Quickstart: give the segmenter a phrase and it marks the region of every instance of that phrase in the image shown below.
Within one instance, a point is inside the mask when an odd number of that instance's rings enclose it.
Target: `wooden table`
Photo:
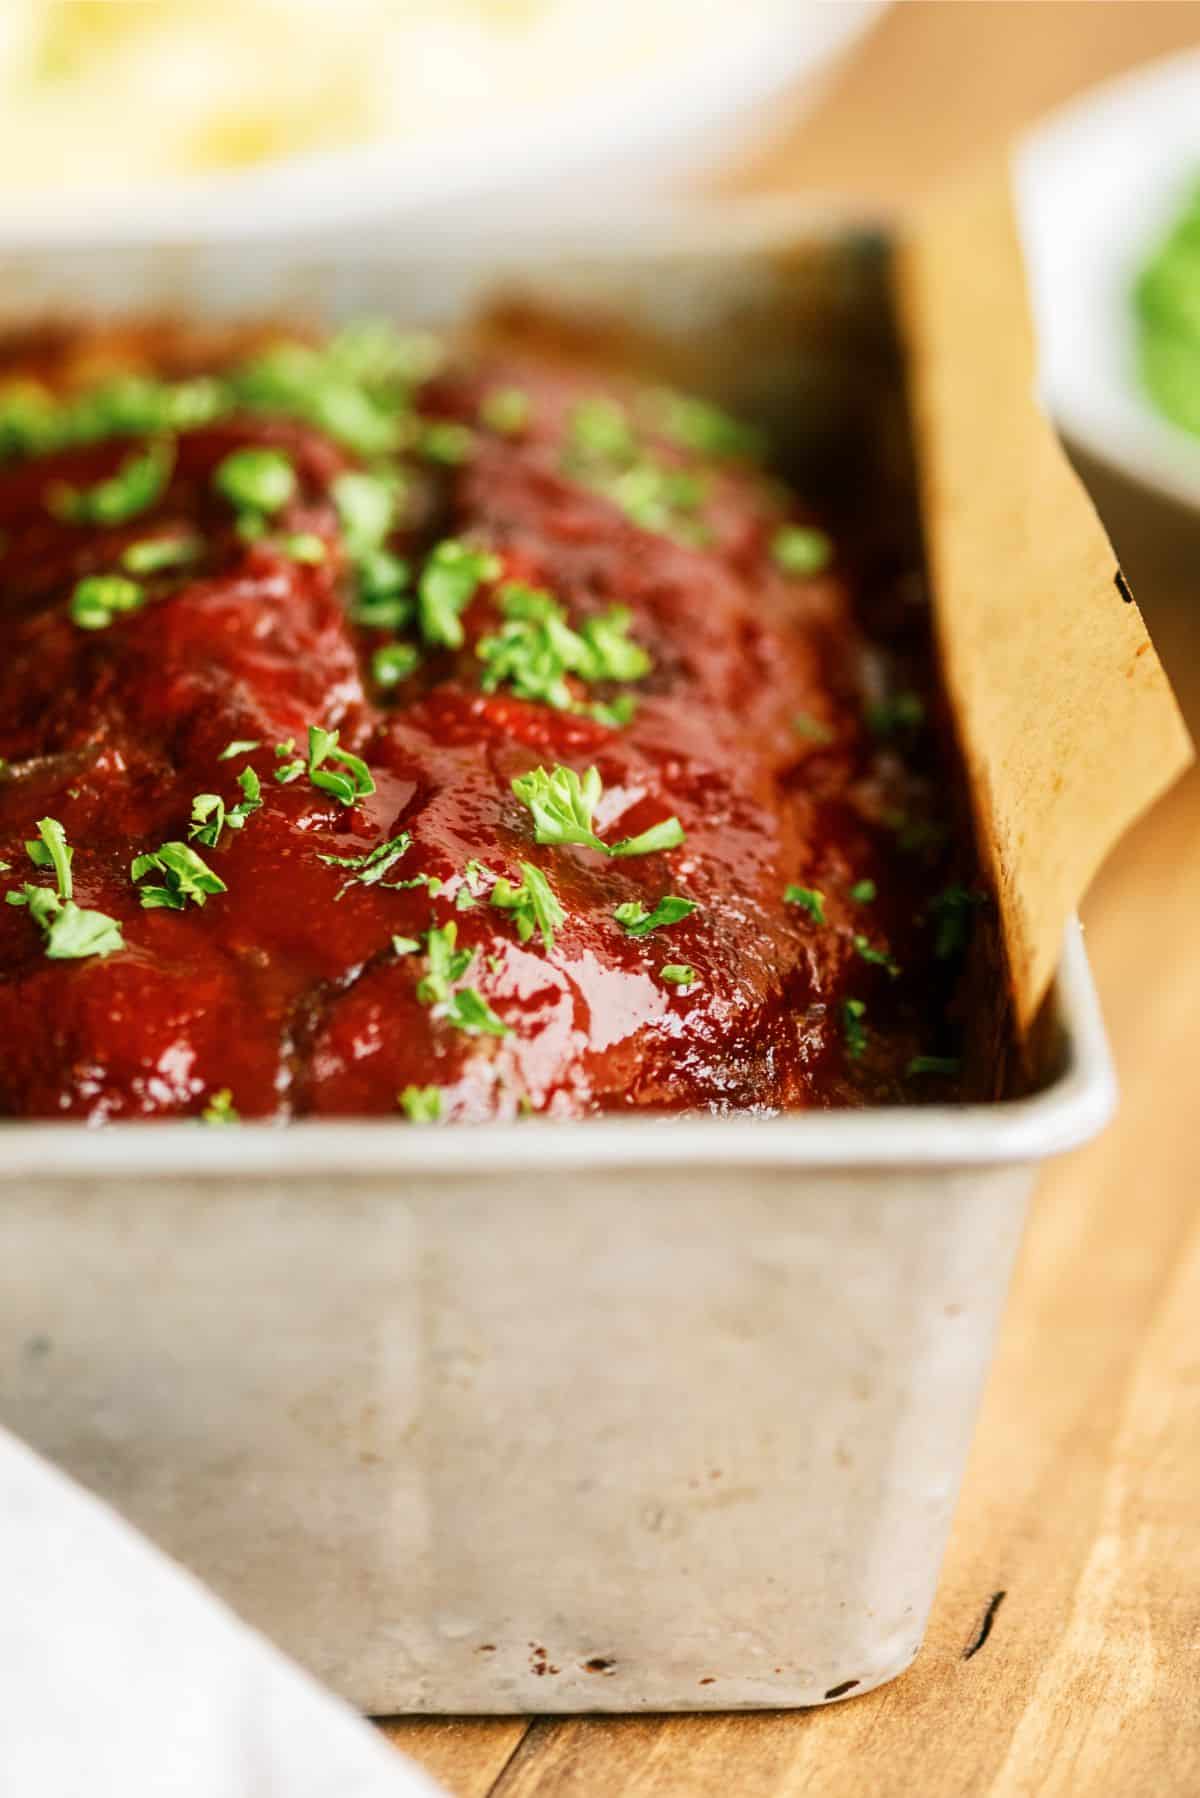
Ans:
[[[807,1713],[628,1719],[416,1721],[386,1724],[387,1734],[462,1798],[927,1798],[1195,1798],[1200,1790],[1200,1097],[1200,770],[1187,777],[1112,859],[1087,904],[1088,939],[1124,1086],[1120,1120],[1099,1144],[1059,1164],[1041,1184],[925,1649],[904,1679],[857,1700]],[[1078,87],[1200,36],[1200,4],[987,4],[963,0],[958,5],[903,4],[886,18],[817,114],[732,186],[833,186],[899,204],[973,149],[985,149]],[[1126,491],[1105,487],[1101,506],[1194,725],[1200,724],[1200,529],[1135,505]]]

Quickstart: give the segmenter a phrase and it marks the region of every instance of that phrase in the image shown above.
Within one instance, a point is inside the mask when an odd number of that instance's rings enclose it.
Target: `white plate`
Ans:
[[[1016,156],[1017,192],[1039,341],[1042,397],[1063,434],[1102,461],[1190,506],[1200,507],[1200,440],[1162,418],[1139,387],[1130,288],[1142,263],[1160,241],[1200,171],[1200,50],[1153,63],[1072,103],[1027,138]]]
[[[420,138],[295,157],[237,171],[150,186],[122,195],[57,195],[38,207],[0,207],[0,253],[134,245],[342,236],[378,244],[381,231],[455,234],[484,223],[494,229],[499,215],[569,217],[603,195],[602,220],[630,198],[640,201],[762,134],[786,105],[790,116],[812,100],[837,61],[883,10],[887,0],[788,0],[750,15],[735,7],[721,8],[719,18],[698,6],[696,29],[675,55],[626,78],[513,118],[490,118],[439,140]]]

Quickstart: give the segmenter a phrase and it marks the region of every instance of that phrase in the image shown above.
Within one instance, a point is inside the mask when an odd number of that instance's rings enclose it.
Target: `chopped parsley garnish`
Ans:
[[[387,470],[378,472],[348,471],[337,476],[332,483],[331,492],[348,553],[354,558],[366,551],[380,548],[395,527],[397,504],[403,490],[403,479],[396,471]]]
[[[437,419],[426,422],[419,432],[416,446],[419,454],[426,460],[448,467],[461,466],[472,458],[476,445],[475,433],[470,427],[457,421]]]
[[[48,506],[57,516],[73,522],[112,526],[126,522],[152,507],[166,490],[174,464],[175,452],[173,443],[163,439],[127,456],[116,473],[90,488],[81,490],[64,485],[54,488],[47,497]]]
[[[691,470],[675,466],[641,445],[623,406],[609,397],[597,396],[577,404],[570,415],[563,459],[565,470],[613,502],[633,523],[646,530],[682,541],[698,541],[706,535],[703,525],[693,517],[704,495],[705,479]]]
[[[73,879],[71,869],[74,851],[67,842],[64,828],[58,820],[49,817],[38,821],[39,839],[26,840],[24,847],[29,858],[38,868],[53,868],[58,896],[65,901],[73,898]]]
[[[209,847],[216,847],[225,826],[236,831],[242,829],[249,817],[262,806],[260,778],[253,768],[247,767],[236,777],[244,795],[244,799],[227,810],[223,798],[219,795],[208,793],[197,795],[193,798],[189,837]]]
[[[955,1076],[961,1071],[961,1060],[957,1057],[944,1057],[920,1055],[910,1059],[905,1071],[907,1076]]]
[[[686,838],[679,820],[672,816],[636,835],[609,845],[597,836],[592,827],[592,817],[603,790],[598,770],[593,766],[581,777],[575,770],[560,765],[549,771],[540,767],[512,780],[513,795],[529,809],[535,825],[535,841],[552,845],[579,844],[619,858],[658,852],[679,846]]]
[[[446,539],[436,545],[426,562],[418,580],[418,613],[422,635],[427,643],[454,649],[462,647],[464,637],[460,615],[470,603],[481,583],[498,578],[501,568],[500,560],[489,552],[473,549],[456,539]]]
[[[421,945],[419,939],[393,934],[391,941],[392,947],[397,956],[404,956],[419,951]]]
[[[50,959],[82,959],[94,956],[104,957],[125,948],[120,923],[102,912],[79,907],[72,899],[64,900],[51,889],[38,887],[26,883],[19,892],[11,891],[6,895],[7,903],[16,906],[27,906],[31,916],[44,932],[46,956]]]
[[[398,835],[376,846],[373,850],[358,856],[319,855],[318,860],[328,865],[353,870],[351,878],[344,883],[335,897],[339,900],[355,883],[366,886],[383,885],[397,889],[414,885],[413,880],[399,883],[386,881],[385,876],[406,854],[412,843],[411,833],[402,830]]]
[[[872,879],[862,879],[849,888],[849,897],[855,902],[864,904],[873,902],[877,897],[877,885]]]
[[[264,446],[247,446],[229,453],[216,467],[212,479],[214,488],[240,513],[260,521],[274,515],[284,508],[296,494],[297,478],[291,461],[282,451]]]
[[[827,744],[833,740],[834,732],[826,724],[804,712],[797,712],[792,719],[792,729],[800,736],[818,743]]]
[[[500,435],[518,435],[526,429],[530,416],[530,402],[526,393],[514,386],[490,390],[482,399],[479,410],[480,423],[489,430]]]
[[[971,892],[958,882],[947,887],[932,900],[930,908],[936,927],[934,950],[936,958],[942,960],[950,959],[964,951],[970,940],[975,909],[987,903],[984,895]]]
[[[684,988],[689,987],[698,981],[698,975],[694,968],[686,964],[666,964],[659,971],[660,979],[666,983]]]
[[[849,997],[842,1004],[842,1014],[843,1036],[846,1054],[852,1060],[860,1059],[867,1047],[868,1033],[864,1020],[866,1009],[865,1001]]]
[[[907,730],[919,729],[925,720],[925,707],[919,695],[910,691],[904,691],[887,698],[869,703],[866,709],[866,719],[869,727],[876,736],[886,738]]]
[[[371,660],[372,676],[378,685],[385,688],[396,686],[413,674],[422,661],[420,651],[411,643],[397,641],[383,645],[374,651]]]
[[[607,396],[596,396],[579,402],[573,409],[568,420],[568,445],[571,458],[577,463],[616,464],[628,467],[639,456],[639,443],[622,405]]]
[[[436,1015],[443,1016],[456,1027],[470,1034],[509,1035],[510,1030],[475,989],[455,985],[468,970],[477,951],[457,948],[457,924],[451,921],[442,927],[432,926],[426,934],[427,971],[417,985],[417,997],[420,1002],[437,1007]]]
[[[398,1096],[398,1103],[405,1114],[413,1123],[437,1123],[442,1115],[442,1091],[435,1085],[419,1086],[409,1084]]]
[[[159,871],[164,876],[162,883],[141,886],[139,894],[141,904],[145,909],[164,908],[183,910],[189,901],[200,907],[205,905],[209,896],[225,892],[226,885],[187,843],[172,841],[163,844],[158,851],[139,855],[131,864],[131,879],[139,884],[150,871]]]
[[[695,902],[673,895],[666,895],[649,911],[638,901],[627,901],[617,906],[612,915],[628,936],[642,937],[657,929],[668,927],[693,913],[697,908]]]
[[[457,949],[457,923],[451,922],[442,927],[432,926],[426,934],[427,971],[418,984],[417,997],[422,1004],[443,1004],[448,1000],[452,984],[466,972],[474,958],[475,950]]]
[[[276,746],[275,752],[282,765],[275,770],[275,780],[287,785],[306,772],[312,785],[336,798],[343,805],[349,807],[376,790],[374,781],[364,761],[359,757],[339,747],[339,731],[310,725],[308,729],[308,751],[306,759],[294,755],[294,739]],[[333,769],[327,763],[338,764]]]
[[[280,547],[291,560],[304,565],[319,566],[327,560],[328,552],[326,543],[318,534],[311,532],[289,533],[280,539]]]
[[[874,947],[864,935],[855,932],[852,939],[855,952],[866,962],[883,967],[893,977],[899,976],[901,969],[888,952]]]
[[[707,528],[694,516],[704,497],[705,484],[702,477],[690,471],[673,467],[648,456],[643,460],[608,480],[591,482],[612,500],[632,523],[649,532],[670,537],[680,542],[698,544],[707,540]]]
[[[208,1126],[226,1126],[240,1123],[240,1116],[234,1106],[231,1088],[222,1088],[213,1094],[201,1115],[201,1121]]]
[[[129,544],[122,553],[120,559],[122,568],[131,575],[148,575],[191,564],[199,558],[204,549],[200,539],[188,536],[146,538]]]
[[[808,913],[816,924],[823,925],[827,922],[823,908],[824,896],[820,891],[789,883],[785,890],[784,897],[785,903],[796,906]]]
[[[382,549],[366,553],[355,562],[357,588],[351,616],[356,624],[366,629],[392,631],[403,629],[414,621],[417,597],[409,591],[410,569],[404,560]]]
[[[771,538],[770,549],[771,559],[782,572],[797,578],[811,578],[825,571],[832,559],[832,544],[826,533],[814,527],[787,525],[778,529]]]
[[[36,867],[54,869],[56,888],[39,887],[29,883],[6,895],[7,904],[27,908],[44,935],[45,955],[50,959],[82,959],[94,956],[103,957],[125,948],[120,924],[105,913],[79,907],[73,899],[72,861],[73,853],[60,822],[50,817],[38,821],[38,839],[25,842],[26,853]]]
[[[503,1022],[475,988],[463,987],[452,992],[445,1006],[444,1016],[455,1027],[469,1034],[484,1034],[501,1038],[511,1034],[510,1027]]]
[[[230,741],[219,754],[217,758],[220,762],[232,759],[238,755],[254,751],[261,747],[261,740],[255,740],[236,739]]]
[[[547,704],[558,710],[578,709],[565,677],[570,673],[587,682],[641,679],[653,666],[647,652],[627,636],[631,615],[626,607],[616,606],[583,622],[577,631],[568,624],[566,610],[550,593],[509,582],[500,590],[499,599],[505,622],[499,631],[480,639],[476,652],[485,666],[480,686],[490,693],[506,682],[519,697]]]
[[[637,696],[627,693],[616,696],[611,702],[592,702],[582,707],[583,713],[595,721],[613,730],[622,729],[632,721],[637,709]]]
[[[143,588],[134,580],[120,574],[97,574],[81,578],[74,587],[70,603],[70,618],[81,629],[96,630],[108,627],[116,616],[138,610],[146,600]]]
[[[758,429],[735,417],[713,403],[698,396],[658,388],[642,396],[640,406],[650,427],[680,447],[702,456],[717,459],[760,459],[764,451],[763,435]]]
[[[506,878],[498,878],[489,899],[493,906],[513,912],[519,938],[523,942],[528,942],[536,930],[540,930],[545,950],[550,951],[554,945],[554,931],[565,923],[566,915],[543,873],[535,865],[521,861],[522,884],[515,886]]]

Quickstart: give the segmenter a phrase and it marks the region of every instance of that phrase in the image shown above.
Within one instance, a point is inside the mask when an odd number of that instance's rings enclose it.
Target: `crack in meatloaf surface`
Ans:
[[[34,333],[0,351],[0,950],[0,1113],[15,1117],[252,1119],[389,1113],[445,1121],[637,1109],[759,1112],[960,1097],[957,961],[978,896],[963,885],[939,820],[943,782],[928,746],[933,690],[913,691],[861,632],[854,533],[834,532],[762,468],[755,435],[711,407],[546,357],[444,352],[432,339],[365,326],[319,344],[264,335],[203,342],[171,331]]]

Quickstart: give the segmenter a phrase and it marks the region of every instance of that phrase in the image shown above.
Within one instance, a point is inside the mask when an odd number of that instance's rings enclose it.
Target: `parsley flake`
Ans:
[[[925,706],[919,695],[910,691],[904,691],[887,698],[870,703],[866,709],[866,719],[869,727],[876,736],[887,738],[908,730],[919,729],[925,720]]]
[[[842,1018],[844,1043],[847,1056],[853,1060],[858,1060],[865,1052],[868,1040],[868,1032],[864,1021],[866,1006],[864,1001],[849,997],[842,1004]]]
[[[511,1029],[498,1016],[489,1004],[475,988],[465,987],[452,992],[445,1006],[445,1016],[452,1025],[468,1034],[483,1034],[499,1037],[509,1036]]]
[[[506,878],[498,878],[489,899],[493,906],[513,912],[519,938],[527,943],[539,929],[545,949],[550,952],[554,945],[554,931],[566,922],[566,914],[542,872],[532,864],[521,861],[522,884],[515,886]]]
[[[376,846],[373,850],[358,856],[319,855],[318,860],[325,864],[355,871],[334,896],[339,900],[355,883],[367,886],[382,885],[396,889],[413,885],[412,880],[399,883],[386,881],[385,876],[406,854],[412,843],[411,833],[402,830],[398,835]]]
[[[175,459],[173,442],[165,440],[150,444],[146,449],[127,455],[116,473],[90,488],[81,490],[64,485],[54,488],[47,497],[48,508],[58,516],[72,522],[112,526],[123,523],[147,510],[161,498],[169,482]]]
[[[142,587],[134,580],[118,574],[99,574],[84,577],[77,582],[73,590],[69,608],[72,621],[81,629],[96,630],[108,627],[116,616],[137,610],[143,605],[145,597]]]
[[[799,736],[820,744],[827,744],[833,741],[834,733],[829,726],[807,713],[799,712],[792,717],[792,728]]]
[[[293,499],[297,486],[297,477],[289,457],[279,450],[263,446],[247,446],[231,452],[217,465],[212,477],[214,489],[231,504],[238,513],[260,519],[276,514]]]
[[[512,789],[517,799],[530,810],[534,823],[536,842],[555,845],[578,844],[618,858],[646,854],[677,847],[686,839],[680,820],[672,816],[634,836],[608,845],[592,829],[592,816],[604,790],[596,767],[589,768],[582,777],[575,770],[560,765],[549,771],[540,767],[512,780]]]
[[[459,649],[465,640],[460,615],[472,600],[480,584],[498,578],[501,568],[499,558],[488,552],[474,549],[455,539],[446,539],[436,545],[425,564],[418,581],[418,612],[421,630],[427,644]]]
[[[307,759],[294,755],[294,738],[276,746],[275,752],[282,765],[275,770],[275,780],[288,785],[306,772],[312,785],[336,798],[342,806],[353,807],[359,799],[375,792],[375,783],[365,762],[359,757],[339,747],[339,730],[309,725]],[[331,762],[338,766],[331,768],[324,764]]]
[[[434,1085],[420,1086],[409,1084],[398,1096],[399,1107],[413,1123],[437,1123],[442,1115],[442,1097],[440,1088]]]
[[[448,1001],[452,984],[466,972],[474,958],[475,950],[457,949],[457,923],[451,922],[442,927],[432,926],[425,936],[427,960],[427,971],[417,986],[417,999],[424,1004],[443,1004]]]
[[[771,539],[770,550],[771,559],[782,572],[796,578],[812,578],[826,570],[832,558],[832,544],[826,533],[814,527],[787,525],[777,530]]]
[[[456,985],[471,966],[477,951],[457,948],[457,923],[451,922],[443,926],[432,926],[426,934],[427,971],[416,987],[418,1002],[436,1007],[435,1015],[443,1017],[455,1027],[469,1034],[485,1034],[502,1037],[512,1033],[476,989]]]
[[[631,615],[626,607],[616,606],[583,622],[577,631],[568,624],[565,608],[548,592],[509,582],[499,592],[500,607],[506,622],[499,631],[480,639],[476,653],[485,666],[480,686],[490,693],[506,682],[519,697],[548,704],[555,710],[578,709],[565,677],[570,673],[587,682],[641,679],[653,666],[647,652],[627,636]]]
[[[668,895],[660,899],[653,909],[649,912],[640,901],[628,901],[616,906],[613,916],[628,936],[642,937],[657,929],[668,927],[693,913],[697,908],[695,902],[673,895]]]
[[[172,841],[163,844],[158,851],[139,855],[131,864],[131,880],[139,884],[150,871],[160,871],[164,877],[161,883],[141,886],[139,894],[141,904],[145,909],[163,908],[184,910],[189,901],[202,908],[210,896],[228,891],[226,885],[187,843]]]
[[[949,959],[963,952],[968,945],[972,931],[974,910],[987,902],[984,895],[971,892],[958,882],[947,887],[932,900],[930,908],[936,927],[934,950],[935,957],[940,960]]]
[[[678,986],[682,989],[697,983],[699,977],[695,969],[688,964],[668,964],[659,969],[659,978],[666,983]]]
[[[866,936],[856,932],[852,939],[855,952],[866,962],[883,967],[891,977],[895,978],[901,973],[901,969],[888,952],[874,947]]]
[[[730,414],[715,404],[698,396],[665,389],[656,389],[642,396],[641,408],[650,427],[680,447],[701,456],[722,459],[759,460],[763,454],[764,444],[761,431]]]
[[[133,575],[148,575],[187,565],[197,560],[203,552],[203,545],[197,537],[164,537],[139,540],[126,546],[120,557],[121,567]]]
[[[219,754],[217,760],[224,761],[232,759],[238,755],[254,751],[261,747],[261,740],[236,739],[230,741]]]
[[[448,467],[461,466],[470,460],[474,453],[476,445],[475,433],[470,427],[458,421],[437,419],[428,422],[422,427],[417,440],[417,452],[428,461]]]
[[[28,909],[33,920],[43,932],[45,952],[48,959],[81,959],[111,954],[125,947],[120,924],[105,913],[79,907],[73,899],[72,850],[60,821],[48,817],[38,821],[39,838],[25,842],[26,853],[36,867],[54,869],[55,890],[26,883],[6,895],[7,904]]]
[[[382,646],[375,650],[371,659],[372,676],[377,684],[386,689],[397,685],[412,675],[421,663],[421,652],[410,642],[396,641]]]
[[[910,1060],[906,1067],[905,1074],[911,1077],[926,1076],[955,1076],[961,1071],[961,1060],[957,1057],[943,1057],[924,1055],[918,1055]]]
[[[872,903],[877,897],[877,885],[872,879],[862,879],[849,888],[849,896],[855,903]]]
[[[5,896],[8,904],[28,907],[31,916],[43,931],[46,957],[50,959],[83,959],[95,956],[102,958],[125,948],[120,923],[103,912],[79,907],[73,899],[62,899],[55,891],[26,883],[19,891],[11,891]]]
[[[56,819],[48,817],[37,821],[38,839],[26,841],[24,846],[30,861],[39,868],[53,868],[58,896],[65,901],[73,897],[73,879],[71,869],[74,852],[67,841],[63,825]]]
[[[201,1121],[207,1126],[228,1126],[240,1123],[240,1116],[234,1106],[231,1088],[222,1088],[213,1094],[201,1115]]]
[[[328,550],[326,543],[319,535],[313,532],[299,532],[285,535],[280,541],[280,547],[291,560],[304,565],[315,566],[321,565],[327,560]]]
[[[241,830],[250,816],[262,806],[260,778],[253,768],[247,767],[236,777],[245,797],[227,810],[222,796],[209,793],[197,795],[193,798],[189,837],[209,847],[217,847],[223,828]]]
[[[528,427],[531,409],[528,395],[519,388],[507,387],[490,390],[482,399],[479,410],[480,423],[487,429],[499,435],[511,436],[520,434]]]
[[[391,939],[392,947],[397,956],[403,956],[413,953],[418,952],[421,946],[418,939],[396,934]]]
[[[784,897],[785,903],[796,906],[808,913],[816,924],[823,925],[827,922],[824,911],[824,894],[817,890],[790,883],[785,890]]]

